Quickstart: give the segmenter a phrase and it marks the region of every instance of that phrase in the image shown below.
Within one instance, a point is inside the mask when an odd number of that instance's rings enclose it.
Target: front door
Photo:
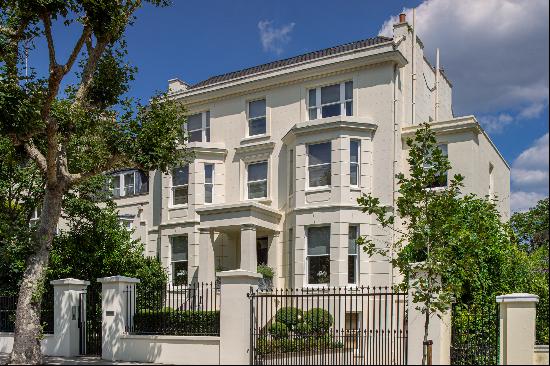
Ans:
[[[267,265],[268,261],[268,238],[266,237],[260,237],[262,238],[257,238],[256,242],[257,254],[257,264],[260,265]]]

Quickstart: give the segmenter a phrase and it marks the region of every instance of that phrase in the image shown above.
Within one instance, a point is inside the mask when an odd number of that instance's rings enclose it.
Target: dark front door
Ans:
[[[259,265],[264,264],[262,265],[267,265],[268,261],[268,239],[267,237],[263,237],[261,238],[257,238],[256,244],[257,250],[257,264]]]

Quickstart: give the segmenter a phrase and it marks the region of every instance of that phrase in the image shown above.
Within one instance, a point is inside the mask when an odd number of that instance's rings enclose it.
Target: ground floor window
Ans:
[[[188,282],[188,240],[187,235],[180,235],[171,237],[171,256],[172,278],[172,285],[186,285]]]
[[[328,284],[330,281],[330,226],[324,226],[322,227],[310,227],[307,231],[307,260],[308,284]]]

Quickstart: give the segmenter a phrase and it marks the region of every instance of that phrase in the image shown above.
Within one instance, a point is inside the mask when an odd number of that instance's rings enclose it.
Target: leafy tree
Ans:
[[[549,197],[539,201],[535,207],[526,212],[517,212],[512,215],[510,222],[514,231],[518,237],[519,243],[526,251],[530,253],[544,246],[548,247],[549,239]]]
[[[428,329],[431,316],[446,310],[450,307],[451,299],[456,290],[456,283],[452,281],[441,281],[449,269],[449,259],[454,249],[450,243],[454,232],[460,224],[456,218],[460,207],[459,195],[463,177],[458,175],[449,178],[445,189],[431,189],[445,179],[451,167],[447,158],[437,146],[435,136],[428,124],[422,124],[416,132],[414,139],[407,138],[409,174],[400,173],[396,175],[399,191],[399,195],[396,202],[397,213],[393,214],[380,204],[380,200],[370,194],[361,196],[358,200],[363,212],[373,215],[383,228],[393,230],[397,235],[396,240],[386,245],[381,246],[365,236],[360,237],[358,242],[369,255],[380,255],[388,257],[394,266],[406,276],[406,282],[413,288],[413,303],[417,304],[417,309],[425,315],[424,332],[424,342],[428,341]],[[426,352],[424,352],[422,364],[426,364]]]
[[[537,342],[544,344],[548,344],[549,338],[549,260],[549,197],[539,201],[536,206],[526,212],[519,212],[512,215],[510,222],[513,229],[517,236],[519,248],[529,254],[530,268],[532,275],[529,282],[528,292],[539,295],[539,302],[537,305]]]
[[[40,299],[49,261],[55,229],[61,214],[63,198],[91,178],[109,170],[131,166],[147,171],[157,169],[165,171],[189,158],[186,148],[178,149],[178,145],[186,142],[182,126],[185,121],[183,106],[160,95],[154,96],[146,107],[124,96],[135,70],[127,65],[123,34],[128,25],[134,21],[134,14],[144,3],[140,0],[0,0],[0,135],[9,138],[10,143],[34,162],[44,182],[44,194],[41,205],[41,218],[35,232],[30,254],[26,260],[17,306],[12,363],[41,363],[42,357],[40,350]],[[33,69],[27,77],[22,62],[23,50],[27,47],[32,49],[36,41],[41,39],[47,43],[49,68],[44,78]],[[60,49],[55,42],[52,30],[54,26],[81,30],[77,40],[70,49]],[[163,6],[169,3],[165,0],[147,0],[153,6]],[[67,85],[68,80],[77,80],[61,92],[61,85]],[[66,61],[60,61],[60,54],[68,54]]]

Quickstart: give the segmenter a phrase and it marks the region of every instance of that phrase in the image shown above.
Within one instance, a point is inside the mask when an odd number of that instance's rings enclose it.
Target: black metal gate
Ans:
[[[102,327],[101,292],[90,287],[87,292],[80,293],[78,312],[79,342],[79,351],[80,355],[90,355],[101,356],[102,350]]]
[[[454,304],[452,308],[452,326],[451,349],[451,364],[456,365],[497,365],[499,361],[499,306],[495,303],[478,306],[468,306],[460,304]]]
[[[251,323],[250,338],[251,345],[250,364],[261,365],[277,364],[354,365],[389,364],[402,365],[407,364],[407,320],[406,316],[407,294],[394,292],[386,287],[369,288],[365,287],[354,288],[290,289],[249,292]]]

